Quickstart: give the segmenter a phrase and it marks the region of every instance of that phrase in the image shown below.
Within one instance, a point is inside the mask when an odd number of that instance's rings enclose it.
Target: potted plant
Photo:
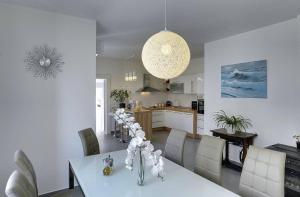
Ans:
[[[297,149],[300,149],[300,135],[295,135],[292,137],[296,139]]]
[[[124,89],[115,89],[111,91],[111,93],[110,97],[117,103],[119,103],[119,108],[125,108],[126,106],[125,102],[129,97],[129,91]]]
[[[226,114],[223,110],[219,110],[221,111],[215,113],[214,118],[218,127],[226,128],[228,132],[229,131],[231,133],[246,131],[247,128],[252,126],[250,119],[244,118],[244,117],[240,115],[234,116],[235,115],[230,116]]]

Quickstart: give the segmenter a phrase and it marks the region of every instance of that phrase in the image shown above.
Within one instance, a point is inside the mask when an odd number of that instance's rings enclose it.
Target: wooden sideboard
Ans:
[[[300,195],[300,150],[294,147],[281,144],[276,144],[265,148],[286,153],[285,177],[285,196],[288,197],[299,197]]]
[[[243,163],[246,157],[247,153],[248,147],[253,144],[253,139],[258,135],[253,133],[240,132],[232,134],[228,133],[227,134],[227,130],[222,128],[223,129],[219,129],[211,130],[211,131],[215,137],[219,137],[226,140],[225,147],[225,159],[223,163],[228,167],[233,168],[239,170],[241,170],[241,166],[235,164],[229,160],[229,144],[230,142],[234,144],[242,147],[242,150],[240,156],[240,161]]]

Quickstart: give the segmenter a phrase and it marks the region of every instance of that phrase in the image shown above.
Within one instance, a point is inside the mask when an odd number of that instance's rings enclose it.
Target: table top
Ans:
[[[146,167],[145,172],[144,186],[137,186],[137,171],[138,165],[134,165],[134,170],[130,172],[127,168],[126,170],[124,161],[127,153],[126,150],[114,152],[74,159],[69,160],[77,180],[79,183],[86,197],[97,197],[101,196],[120,197],[120,196],[127,197],[143,197],[162,196],[164,197],[187,196],[191,197],[196,196],[220,196],[224,197],[239,196],[226,189],[170,161],[164,158],[165,166],[164,166],[166,174],[164,182],[150,174],[150,168]],[[104,166],[103,159],[108,156],[109,154],[114,160],[114,167],[112,175],[103,177],[102,170]]]
[[[257,136],[257,134],[253,133],[241,132],[237,132],[233,134],[227,132],[227,130],[223,128],[219,129],[215,129],[210,131],[213,133],[217,133],[216,134],[228,136],[233,137],[245,139],[243,138],[252,138]]]

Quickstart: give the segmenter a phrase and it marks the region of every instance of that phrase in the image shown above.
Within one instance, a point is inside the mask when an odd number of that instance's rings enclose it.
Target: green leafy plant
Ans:
[[[230,116],[225,113],[225,111],[221,110],[220,111],[215,113],[214,118],[215,121],[218,127],[226,128],[230,128],[233,130],[231,131],[239,132],[246,131],[246,129],[252,126],[250,119],[244,118],[244,117],[240,115],[234,116]]]
[[[129,98],[129,93],[131,93],[127,90],[123,89],[114,89],[113,91],[112,89],[110,96],[115,102],[120,103],[124,103],[126,100],[127,99]]]

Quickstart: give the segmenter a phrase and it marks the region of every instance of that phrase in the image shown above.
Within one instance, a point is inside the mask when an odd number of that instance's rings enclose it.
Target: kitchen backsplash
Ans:
[[[143,106],[148,107],[153,106],[158,103],[164,103],[168,100],[172,101],[172,104],[176,106],[192,107],[191,106],[191,101],[193,101],[201,98],[203,98],[196,95],[190,94],[184,94],[156,93],[149,93],[143,94],[136,93],[132,94],[130,99],[132,100],[136,100],[140,101]]]
[[[172,102],[172,104],[176,106],[192,107],[191,106],[191,101],[194,101],[198,99],[203,98],[193,94],[167,94],[167,100],[173,101]]]

